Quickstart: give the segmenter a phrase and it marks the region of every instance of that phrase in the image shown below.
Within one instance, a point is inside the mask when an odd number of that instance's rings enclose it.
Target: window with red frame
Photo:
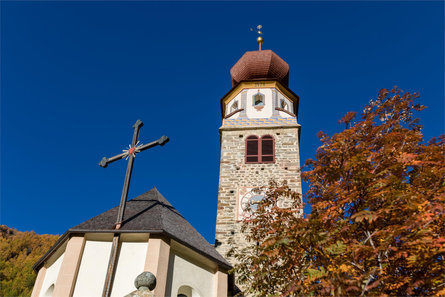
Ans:
[[[246,152],[245,163],[274,163],[274,139],[271,135],[266,135],[260,138],[257,136],[250,136],[246,138]]]

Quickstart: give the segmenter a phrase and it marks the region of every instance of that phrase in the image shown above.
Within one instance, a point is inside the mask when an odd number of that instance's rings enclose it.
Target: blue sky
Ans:
[[[302,163],[313,156],[319,144],[316,134],[321,130],[331,135],[343,129],[336,121],[348,111],[361,111],[366,103],[377,94],[378,90],[396,85],[406,91],[418,91],[421,97],[419,102],[429,107],[420,114],[426,139],[444,133],[444,2],[186,2],[2,2],[1,9],[1,223],[22,230],[33,230],[39,233],[62,234],[65,230],[117,205],[119,201],[126,167],[126,161],[117,162],[104,169],[97,165],[102,157],[117,154],[131,142],[133,123],[140,118],[145,124],[139,136],[143,144],[167,134],[172,140],[165,146],[152,149],[136,156],[129,198],[138,195],[155,186],[210,243],[214,241],[219,168],[219,128],[221,124],[219,100],[231,87],[229,70],[245,51],[256,50],[255,34],[248,29],[262,23],[264,30],[264,49],[272,49],[290,65],[290,88],[300,96],[299,121],[302,126],[300,151]]]

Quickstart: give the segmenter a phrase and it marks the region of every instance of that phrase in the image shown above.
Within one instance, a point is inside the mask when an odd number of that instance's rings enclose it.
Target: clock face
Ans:
[[[243,189],[239,192],[238,205],[238,220],[242,220],[250,215],[250,214],[258,209],[258,203],[264,198],[264,194],[252,189]],[[249,212],[249,208],[250,206],[250,210]]]

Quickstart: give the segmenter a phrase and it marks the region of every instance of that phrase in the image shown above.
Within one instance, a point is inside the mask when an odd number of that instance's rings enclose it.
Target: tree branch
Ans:
[[[381,258],[381,254],[379,251],[377,257],[380,270],[381,274],[382,273],[383,267],[382,269]],[[371,245],[375,250],[376,248],[371,237],[371,235],[367,229],[366,232]]]
[[[363,297],[366,291],[367,291],[367,287],[372,279],[375,278],[374,275],[373,275],[376,269],[375,267],[374,269],[370,275],[361,293],[360,297]]]

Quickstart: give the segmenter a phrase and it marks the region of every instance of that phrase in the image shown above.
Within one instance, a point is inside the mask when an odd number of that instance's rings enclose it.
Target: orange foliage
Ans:
[[[315,160],[308,160],[303,177],[309,184],[307,199],[312,207],[312,213],[305,218],[300,213],[300,197],[286,186],[272,182],[267,192],[267,196],[259,206],[256,214],[244,222],[244,229],[252,245],[243,249],[230,251],[240,262],[234,269],[240,282],[246,284],[250,292],[262,296],[328,295],[379,296],[420,296],[445,295],[444,269],[445,245],[444,216],[445,188],[445,168],[444,159],[445,137],[441,136],[425,143],[418,120],[413,117],[413,112],[422,110],[424,107],[414,103],[418,95],[403,92],[395,88],[390,91],[382,89],[376,100],[370,102],[365,108],[359,121],[351,126],[355,113],[349,113],[340,121],[347,124],[347,129],[330,137],[322,133],[318,134],[322,143],[317,151]],[[281,209],[275,205],[285,196],[293,197],[295,202],[294,209]]]

